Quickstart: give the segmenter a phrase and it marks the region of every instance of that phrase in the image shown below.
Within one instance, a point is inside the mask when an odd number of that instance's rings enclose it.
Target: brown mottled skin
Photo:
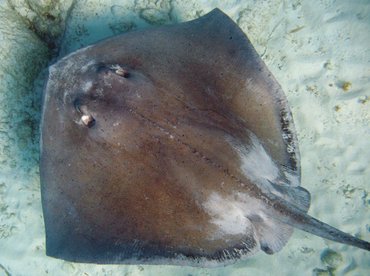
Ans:
[[[299,179],[299,160],[292,120],[281,114],[290,114],[285,98],[279,86],[240,29],[218,9],[201,18],[187,23],[132,32],[106,40],[61,60],[51,69],[45,96],[42,128],[41,179],[48,255],[78,262],[115,263],[135,262],[156,263],[157,258],[175,258],[179,253],[191,260],[198,257],[222,259],[224,249],[239,248],[246,254],[258,244],[253,238],[238,234],[211,240],[208,236],[218,230],[202,205],[213,191],[229,197],[236,192],[244,192],[256,197],[264,193],[242,173],[240,158],[230,144],[228,137],[248,146],[250,142],[249,131],[255,134],[277,165],[288,169]],[[267,200],[279,205],[280,200],[266,195]],[[276,212],[287,213],[284,201]],[[80,118],[84,115],[92,116],[84,125]],[[288,144],[296,150],[291,153],[286,152]],[[249,246],[241,245],[244,240]],[[284,141],[283,134],[289,136]]]

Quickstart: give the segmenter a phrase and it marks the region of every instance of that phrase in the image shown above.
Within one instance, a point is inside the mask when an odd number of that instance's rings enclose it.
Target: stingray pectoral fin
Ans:
[[[300,229],[304,231],[321,237],[330,240],[349,245],[353,246],[370,251],[370,243],[355,237],[342,231],[306,214],[307,213],[298,208],[288,202],[283,202],[283,200],[279,200],[274,207],[276,211],[281,213],[273,216],[278,220],[294,227]]]

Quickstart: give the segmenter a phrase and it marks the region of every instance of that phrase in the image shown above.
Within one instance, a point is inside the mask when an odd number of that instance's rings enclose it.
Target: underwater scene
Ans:
[[[147,0],[0,0],[0,275],[311,275],[368,275],[370,270],[370,4],[369,0],[247,0],[243,1]]]

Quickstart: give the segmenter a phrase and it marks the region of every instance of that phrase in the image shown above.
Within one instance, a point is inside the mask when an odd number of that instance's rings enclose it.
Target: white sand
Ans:
[[[138,18],[138,14],[159,24],[174,20],[185,21],[218,7],[234,19],[247,34],[285,91],[292,109],[298,134],[302,159],[302,186],[311,191],[312,199],[310,214],[344,231],[370,241],[370,184],[370,5],[369,1],[332,0],[278,1],[216,1],[136,1],[137,6],[132,5],[134,1],[112,1],[76,1],[61,52],[65,54],[82,46],[125,29],[131,29],[133,21],[139,28],[150,24],[142,18]],[[42,79],[36,83],[36,92],[32,90],[32,83],[37,73],[47,62],[46,48],[17,16],[1,7],[0,12],[0,221],[0,275],[96,275],[314,275],[329,275],[328,266],[337,275],[368,275],[370,270],[370,253],[359,249],[328,241],[297,230],[284,249],[272,256],[261,253],[249,259],[224,268],[212,269],[166,266],[91,265],[70,263],[46,257],[44,251],[44,234],[39,186],[38,165],[38,129],[40,93]],[[20,0],[15,2],[22,15],[37,18],[27,11]],[[351,83],[347,92],[342,87],[345,82]],[[49,2],[35,1],[41,7]],[[5,1],[0,1],[0,6],[4,7]],[[336,253],[327,254],[329,249]]]

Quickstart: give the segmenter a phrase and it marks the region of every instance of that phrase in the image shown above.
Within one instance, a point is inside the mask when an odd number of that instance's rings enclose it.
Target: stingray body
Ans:
[[[300,171],[297,141],[289,108],[282,90],[261,60],[247,38],[233,21],[217,9],[202,17],[187,23],[132,32],[103,41],[67,56],[51,67],[45,92],[42,124],[41,173],[42,195],[46,232],[46,249],[49,256],[80,262],[109,263],[148,263],[183,264],[204,266],[211,262],[224,263],[251,255],[260,249],[270,254],[279,251],[286,243],[295,227],[323,237],[369,250],[369,244],[329,226],[307,215],[310,199],[309,193],[300,186]]]

